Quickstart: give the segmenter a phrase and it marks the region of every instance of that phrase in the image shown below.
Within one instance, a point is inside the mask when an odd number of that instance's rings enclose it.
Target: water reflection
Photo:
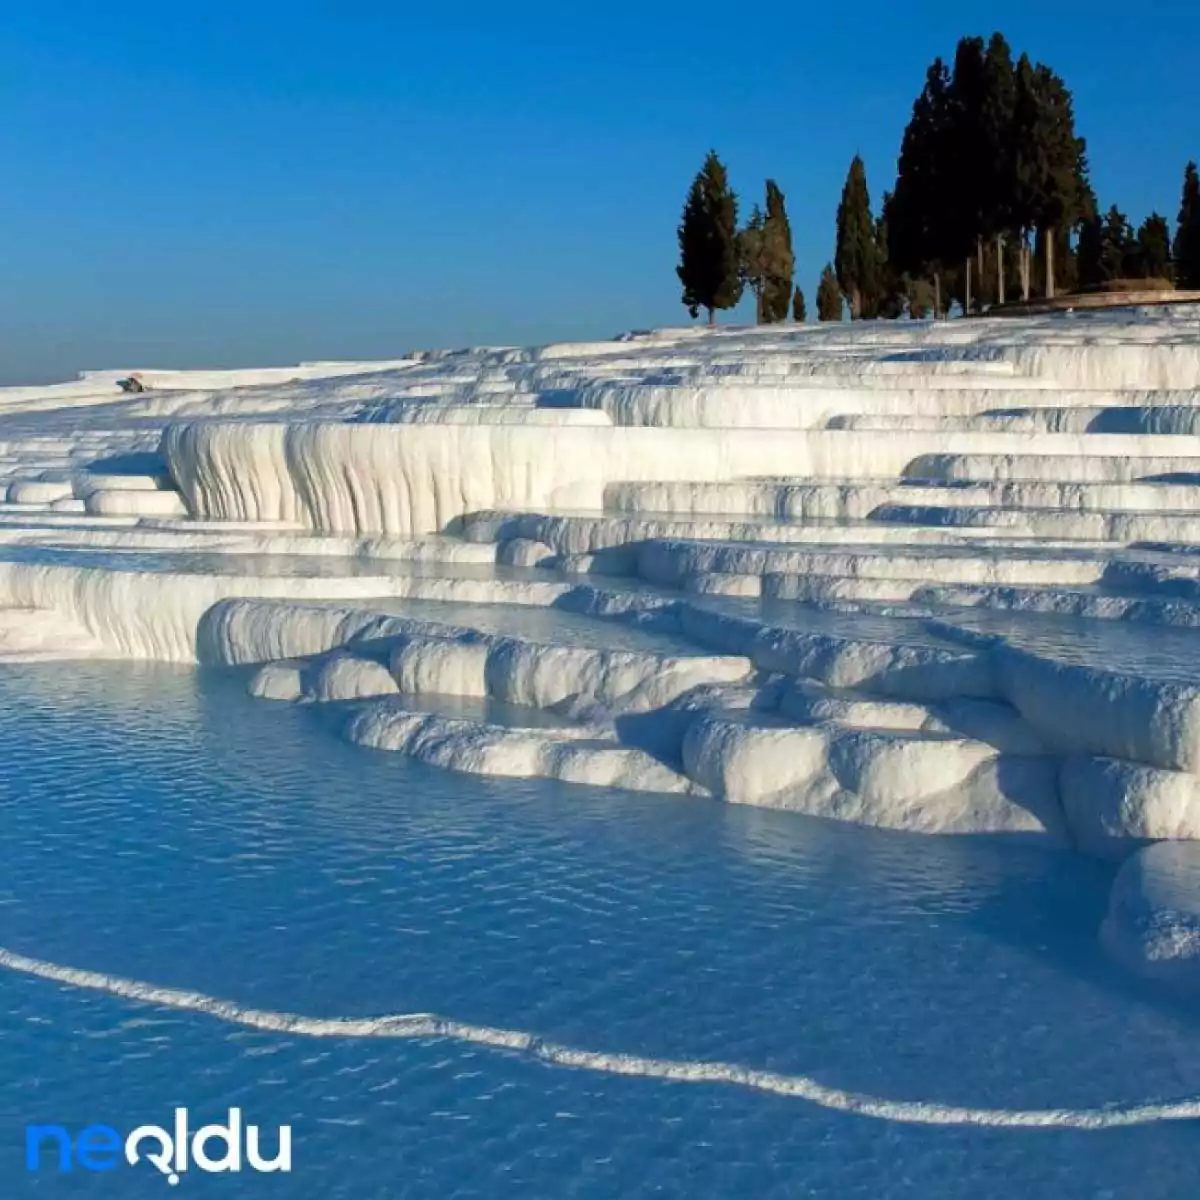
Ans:
[[[1110,869],[1016,841],[922,837],[839,826],[782,813],[552,783],[457,776],[342,743],[322,711],[249,701],[239,676],[156,666],[6,667],[0,674],[0,944],[57,961],[230,997],[262,1007],[333,1016],[430,1009],[598,1049],[745,1062],[892,1097],[1005,1107],[1083,1106],[1200,1091],[1195,1019],[1114,976],[1094,942]],[[11,976],[1,978],[0,1126],[9,1137],[36,1095],[41,1114],[78,1111],[95,1120],[112,1097],[148,1110],[181,1093],[197,1108],[243,1102],[264,1122],[297,1121],[298,1169],[280,1195],[426,1195],[479,1195],[791,1195],[1002,1196],[1016,1184],[1032,1194],[1178,1196],[1199,1147],[1189,1126],[1081,1134],[898,1128],[819,1112],[774,1098],[553,1070],[472,1048],[325,1043],[263,1036]]]

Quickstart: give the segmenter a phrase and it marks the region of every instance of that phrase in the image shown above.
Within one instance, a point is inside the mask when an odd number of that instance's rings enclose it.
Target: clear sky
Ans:
[[[394,0],[107,0],[10,0],[0,35],[0,380],[61,378],[85,367],[281,363],[307,358],[392,356],[412,348],[597,336],[688,319],[677,298],[675,229],[688,183],[710,145],[723,155],[746,211],[771,174],[787,193],[800,279],[812,304],[816,278],[832,250],[834,210],[850,157],[863,154],[874,200],[893,182],[899,141],[929,60],[951,55],[959,35],[1003,29],[1013,46],[1056,67],[1073,90],[1101,204],[1116,202],[1137,222],[1154,206],[1175,221],[1184,161],[1200,155],[1200,4],[1195,0],[969,3],[929,0],[777,5],[639,0],[418,4]]]

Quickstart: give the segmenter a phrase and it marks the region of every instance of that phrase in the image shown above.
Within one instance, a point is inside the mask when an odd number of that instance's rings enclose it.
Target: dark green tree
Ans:
[[[1079,286],[1086,289],[1093,289],[1101,286],[1105,281],[1104,250],[1104,222],[1099,216],[1093,214],[1080,224],[1077,250]]]
[[[936,314],[935,309],[935,293],[934,286],[925,278],[906,278],[906,298],[909,317],[913,319],[924,319]]]
[[[1030,234],[1040,230],[1046,233],[1043,243],[1046,253],[1046,296],[1055,295],[1054,250],[1060,243],[1061,229],[1075,226],[1087,215],[1091,193],[1084,140],[1076,135],[1072,96],[1060,77],[1042,64],[1033,65],[1026,54],[1021,56],[1016,71],[1013,132],[1014,144],[1014,198],[1011,221],[1020,240],[1022,293],[1028,300],[1031,284]]]
[[[733,308],[738,303],[743,289],[737,241],[737,200],[728,183],[726,169],[713,150],[708,155],[689,192],[678,231],[680,263],[676,270],[682,286],[682,301],[694,319],[702,308],[707,309],[709,325],[715,324],[715,310]]]
[[[991,238],[994,245],[995,286],[993,297],[997,303],[1005,303],[1004,236],[1013,226],[1012,212],[1014,200],[1014,164],[1015,152],[1013,136],[1016,96],[1016,78],[1010,47],[1003,35],[996,32],[989,41],[984,62],[982,108],[979,122],[982,147],[982,170],[986,200],[980,232],[982,237]]]
[[[928,67],[924,88],[918,97],[902,141],[895,192],[887,216],[888,258],[893,269],[915,279],[922,276],[932,281],[936,295],[943,260],[949,261],[946,234],[948,219],[946,204],[951,166],[947,150],[950,120],[950,74],[940,57]],[[935,298],[934,313],[941,309]]]
[[[1113,204],[1102,221],[1101,269],[1104,281],[1126,278],[1136,250],[1132,229],[1126,216]]]
[[[1047,173],[1042,186],[1042,200],[1038,218],[1039,228],[1045,232],[1045,260],[1046,296],[1053,297],[1055,293],[1055,249],[1065,243],[1064,234],[1085,217],[1094,200],[1088,180],[1089,171],[1086,154],[1086,141],[1076,134],[1072,95],[1059,75],[1040,64],[1037,70],[1041,112],[1040,130],[1046,147]]]
[[[962,38],[957,46],[949,91],[949,118],[945,150],[948,160],[944,175],[949,181],[944,203],[946,209],[944,233],[949,260],[963,264],[961,301],[965,312],[972,310],[972,257],[982,260],[982,236],[987,227],[990,203],[989,184],[990,163],[983,119],[988,80],[983,39],[976,37]]]
[[[818,286],[816,299],[818,320],[822,322],[842,321],[843,317],[843,297],[832,265],[827,264],[822,273]]]
[[[1176,282],[1178,287],[1185,289],[1200,289],[1200,177],[1197,173],[1197,166],[1194,161],[1188,163],[1185,172],[1181,202],[1173,248]]]
[[[876,224],[875,237],[879,284],[879,296],[876,315],[884,319],[896,319],[903,316],[906,304],[905,285],[901,274],[891,262],[888,247],[889,240],[888,225],[890,211],[895,203],[891,192],[884,192],[881,204],[880,216]]]
[[[806,301],[802,290],[798,285],[794,291],[792,302],[792,315],[795,322],[801,324],[805,323],[807,318]]]
[[[1152,212],[1140,226],[1136,235],[1138,276],[1149,279],[1170,279],[1172,275],[1171,266],[1171,240],[1169,224],[1166,218],[1157,212]]]
[[[763,249],[762,318],[767,324],[785,320],[792,297],[792,283],[795,264],[790,226],[786,210],[784,195],[773,179],[767,179],[766,184],[766,213],[762,233]]]
[[[1012,182],[1010,215],[1011,231],[1017,240],[1017,258],[1023,300],[1029,300],[1031,285],[1030,236],[1036,228],[1044,199],[1042,185],[1048,170],[1048,162],[1041,125],[1042,114],[1034,67],[1027,54],[1021,54],[1015,71],[1014,110],[1012,132]]]
[[[745,286],[750,289],[755,298],[755,324],[763,324],[763,291],[765,274],[764,253],[764,217],[757,203],[752,209],[747,225],[737,234],[737,245],[740,276]]]
[[[1053,246],[1048,252],[1047,243],[1050,231],[1043,229],[1038,230],[1035,245],[1035,258],[1044,263],[1048,261],[1051,253],[1053,257],[1056,293],[1069,292],[1078,286],[1078,257],[1074,247],[1074,238],[1082,224],[1082,219],[1070,226],[1064,227],[1057,227],[1052,231]]]
[[[861,156],[856,155],[851,163],[837,212],[837,229],[835,259],[837,280],[850,306],[851,319],[859,319],[874,314],[879,292],[879,268],[875,238],[875,226],[871,213],[865,169]]]
[[[1091,215],[1081,223],[1077,254],[1080,285],[1086,288],[1099,288],[1115,280],[1143,277],[1142,249],[1124,213],[1113,204],[1104,216]]]
[[[1045,258],[1046,294],[1053,294],[1057,275],[1072,281],[1076,273],[1071,234],[1094,208],[1084,140],[1076,135],[1072,96],[1060,76],[1023,54],[1014,68],[1009,44],[996,32],[987,43],[974,36],[959,40],[951,72],[939,58],[931,65],[902,142],[894,205],[888,220],[889,258],[896,271],[932,279],[937,296],[943,286],[969,310],[991,299],[1006,300],[1008,273],[1015,261],[1023,297],[1029,299],[1034,249]],[[1005,253],[1005,242],[1015,248],[1015,256]]]
[[[746,227],[737,235],[741,278],[756,296],[756,323],[774,323],[786,318],[791,297],[794,266],[790,227],[786,212],[784,196],[774,180],[766,180],[766,215],[755,205]]]

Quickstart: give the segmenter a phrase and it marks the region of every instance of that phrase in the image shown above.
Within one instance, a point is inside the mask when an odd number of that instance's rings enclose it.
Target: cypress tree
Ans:
[[[715,324],[715,310],[732,308],[738,303],[743,289],[737,241],[737,200],[728,183],[726,170],[714,151],[710,151],[689,192],[678,231],[680,258],[677,274],[682,285],[682,301],[694,319],[701,308],[707,309],[709,324]]]
[[[1153,211],[1139,228],[1136,236],[1139,276],[1148,279],[1171,279],[1171,242],[1169,225],[1165,217]]]
[[[1135,244],[1128,218],[1113,204],[1104,218],[1101,231],[1101,272],[1104,281],[1126,278]]]
[[[931,65],[902,142],[894,208],[888,223],[889,256],[896,270],[913,277],[924,274],[972,309],[992,293],[997,301],[1005,299],[1011,257],[1004,252],[1006,236],[1017,245],[1015,259],[1022,295],[1028,300],[1032,282],[1032,245],[1045,256],[1046,294],[1054,294],[1057,262],[1064,280],[1073,283],[1077,269],[1070,235],[1094,209],[1084,140],[1076,135],[1072,95],[1059,75],[1023,54],[1014,68],[1009,43],[995,32],[985,46],[981,38],[962,38],[957,45],[952,73],[939,58]],[[985,283],[985,269],[990,258],[995,286]]]
[[[1015,72],[1014,93],[1012,184],[1010,217],[1011,231],[1018,240],[1018,260],[1023,300],[1029,300],[1031,281],[1030,277],[1029,236],[1036,226],[1042,202],[1042,183],[1047,171],[1044,145],[1039,127],[1040,113],[1033,65],[1027,54],[1022,53]]]
[[[961,39],[957,46],[949,93],[949,118],[947,148],[951,169],[948,173],[950,185],[945,201],[947,212],[945,235],[950,258],[963,264],[963,312],[971,310],[972,256],[980,257],[980,242],[987,222],[989,173],[988,150],[983,127],[983,116],[987,78],[983,39],[975,37]]]
[[[1060,76],[1040,63],[1035,72],[1039,108],[1038,135],[1042,142],[1046,174],[1042,182],[1037,224],[1045,233],[1046,267],[1046,296],[1053,297],[1055,293],[1055,262],[1053,253],[1063,229],[1077,224],[1085,214],[1087,197],[1090,192],[1085,140],[1076,135],[1072,95]]]
[[[761,210],[755,205],[745,228],[737,234],[737,244],[740,275],[745,285],[750,288],[755,298],[755,324],[762,324],[764,319],[763,300],[763,291],[765,272],[765,253],[764,220]]]
[[[1013,128],[1016,98],[1016,79],[1010,48],[1004,36],[997,31],[989,41],[983,67],[983,89],[980,125],[985,203],[980,234],[994,241],[996,276],[995,301],[1005,303],[1004,235],[1012,226],[1012,212],[1014,200],[1014,159]]]
[[[1173,248],[1177,286],[1184,289],[1200,289],[1200,177],[1197,173],[1197,167],[1194,161],[1188,163],[1185,172],[1179,216]]]
[[[1083,217],[1068,226],[1055,227],[1052,231],[1042,228],[1037,231],[1034,257],[1047,264],[1053,263],[1056,293],[1073,291],[1078,283],[1078,268],[1077,255],[1072,244],[1072,234],[1081,228]],[[1047,244],[1052,237],[1053,245],[1048,248]]]
[[[841,291],[832,265],[827,264],[820,278],[816,299],[818,320],[822,322],[842,321],[843,317],[843,300]]]
[[[906,288],[906,297],[909,316],[913,319],[925,319],[932,314],[936,316],[935,307],[936,298],[934,286],[925,278],[907,279]]]
[[[945,251],[947,178],[951,168],[947,154],[950,113],[949,106],[950,77],[944,62],[938,57],[928,68],[924,87],[914,104],[912,115],[903,137],[896,188],[887,216],[888,259],[894,270],[913,277],[937,278]]]
[[[805,323],[807,318],[806,303],[803,291],[798,285],[794,291],[792,302],[792,311],[793,319],[796,323],[801,324]]]
[[[1088,215],[1091,203],[1085,140],[1076,136],[1072,95],[1059,76],[1043,64],[1034,65],[1023,53],[1016,68],[1013,132],[1013,201],[1010,220],[1020,240],[1022,296],[1028,300],[1031,283],[1029,235],[1037,230],[1045,233],[1042,243],[1046,251],[1046,295],[1054,296],[1054,248],[1060,244],[1062,229],[1075,226]]]
[[[891,261],[888,247],[889,239],[888,229],[891,209],[895,206],[893,193],[885,192],[881,204],[880,216],[876,224],[875,239],[879,279],[879,298],[876,315],[884,319],[897,319],[903,315],[905,308],[905,289],[903,279]]]
[[[766,213],[762,233],[763,247],[762,320],[769,324],[786,319],[789,302],[792,298],[792,283],[794,271],[794,259],[790,226],[786,211],[784,195],[773,179],[767,179],[766,184]]]
[[[852,320],[874,315],[878,297],[878,264],[875,240],[875,226],[872,218],[864,164],[857,154],[852,161],[837,212],[837,230],[835,260],[837,280],[850,305]]]
[[[1104,223],[1097,215],[1093,214],[1081,222],[1077,251],[1079,285],[1085,289],[1099,287],[1105,280],[1103,255],[1104,247]]]

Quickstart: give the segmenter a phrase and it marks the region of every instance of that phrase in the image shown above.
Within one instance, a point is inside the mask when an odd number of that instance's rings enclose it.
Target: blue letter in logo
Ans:
[[[58,1147],[58,1169],[62,1172],[70,1171],[72,1166],[71,1141],[70,1134],[60,1125],[29,1125],[26,1130],[26,1170],[31,1171],[41,1170],[41,1144],[48,1138],[54,1138]]]
[[[117,1157],[122,1148],[122,1141],[117,1131],[111,1127],[103,1125],[91,1125],[79,1133],[76,1145],[76,1152],[80,1165],[87,1170],[96,1171],[110,1171],[118,1165]]]

